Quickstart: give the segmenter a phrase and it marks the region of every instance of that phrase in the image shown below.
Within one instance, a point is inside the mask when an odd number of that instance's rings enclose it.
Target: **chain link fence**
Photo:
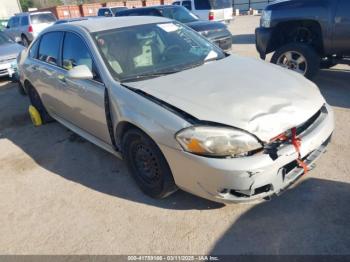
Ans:
[[[233,0],[233,6],[234,10],[237,9],[238,9],[241,11],[247,11],[251,8],[256,10],[260,10],[264,9],[267,5],[277,0]]]

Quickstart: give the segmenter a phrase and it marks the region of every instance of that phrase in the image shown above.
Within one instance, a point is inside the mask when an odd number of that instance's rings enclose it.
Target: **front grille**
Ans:
[[[8,74],[8,70],[7,69],[3,69],[1,70],[0,71],[0,75],[2,75],[6,74],[7,75]]]
[[[318,118],[321,114],[323,112],[327,112],[326,106],[324,105],[321,109],[317,111],[314,115],[305,122],[297,127],[296,132],[297,135],[300,135],[302,133],[312,125]]]
[[[4,63],[8,63],[11,62],[17,58],[15,57],[12,57],[10,58],[1,59],[0,61],[0,64]]]
[[[281,139],[283,140],[276,138],[272,139],[271,142],[265,145],[264,150],[265,153],[270,155],[270,157],[274,160],[278,158],[278,156],[277,152],[281,146],[285,144],[289,144],[291,139],[292,139],[292,134],[291,130],[287,130],[284,134],[287,138],[288,139]],[[323,113],[327,113],[327,109],[325,105],[306,121],[300,125],[296,127],[296,134],[298,137],[305,131],[311,127],[317,120],[321,115]]]

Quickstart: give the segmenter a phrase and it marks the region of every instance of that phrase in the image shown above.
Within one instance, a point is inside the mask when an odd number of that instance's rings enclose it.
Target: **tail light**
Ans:
[[[214,20],[214,12],[212,11],[209,12],[209,17],[208,17],[210,21],[213,20]]]
[[[31,25],[28,27],[28,32],[31,33],[33,32],[33,29]]]

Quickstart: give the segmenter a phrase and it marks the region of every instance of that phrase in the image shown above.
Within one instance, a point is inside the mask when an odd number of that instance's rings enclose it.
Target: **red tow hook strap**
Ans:
[[[300,167],[304,169],[304,174],[308,174],[307,173],[309,170],[306,164],[301,158],[300,148],[301,144],[301,139],[297,137],[296,131],[298,130],[296,128],[292,128],[291,131],[292,135],[291,142],[293,145],[298,154],[298,157],[297,162],[299,166]]]

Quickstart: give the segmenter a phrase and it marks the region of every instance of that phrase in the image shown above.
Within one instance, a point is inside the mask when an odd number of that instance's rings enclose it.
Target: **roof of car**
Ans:
[[[133,10],[137,10],[152,9],[157,9],[174,8],[182,8],[182,6],[174,5],[158,5],[154,6],[150,6],[142,7],[132,8],[125,10],[122,11],[125,12],[129,12],[127,11],[132,12]]]
[[[68,26],[73,26],[82,27],[91,32],[95,32],[113,29],[126,27],[146,24],[159,23],[168,22],[172,20],[165,18],[161,17],[145,16],[130,16],[126,17],[102,17],[98,20],[98,24],[95,19],[91,19],[74,21],[68,24],[66,23],[55,25],[52,26],[50,31],[56,29],[61,29]]]

